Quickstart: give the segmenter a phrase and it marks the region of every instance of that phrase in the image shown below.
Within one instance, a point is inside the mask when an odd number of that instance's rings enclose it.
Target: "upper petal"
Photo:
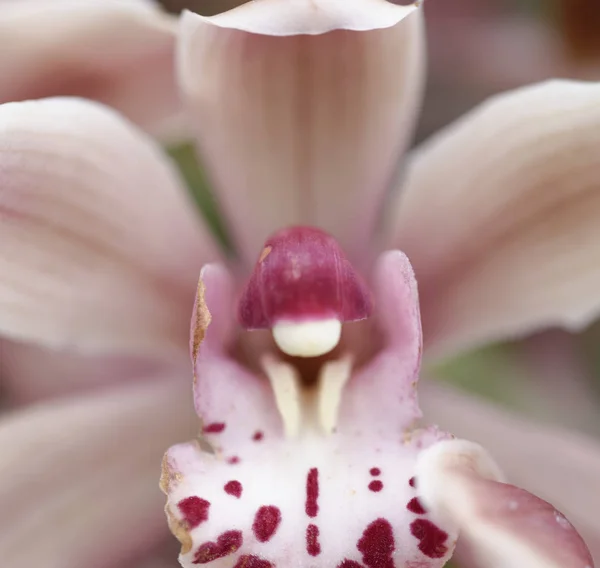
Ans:
[[[397,6],[381,0],[293,0],[259,0],[213,18],[204,18],[188,12],[183,15],[178,53],[179,78],[191,120],[199,143],[199,150],[229,218],[238,245],[247,261],[254,260],[267,236],[279,228],[294,224],[316,225],[332,233],[354,259],[364,251],[374,227],[381,199],[412,128],[419,99],[422,70],[422,20],[417,6]]]
[[[0,334],[57,347],[74,346],[94,351],[110,349],[156,355],[185,346],[187,311],[193,299],[194,281],[199,265],[216,254],[210,236],[203,230],[174,169],[151,141],[109,109],[80,99],[59,99],[7,104],[0,107],[0,307]]]
[[[600,494],[597,489],[600,476],[600,448],[596,442],[574,433],[536,424],[503,411],[493,405],[459,393],[448,388],[441,388],[430,383],[423,386],[421,393],[421,402],[425,413],[458,436],[467,437],[485,446],[494,456],[510,481],[550,502],[567,516],[586,538],[595,555],[595,560],[600,561],[600,523],[597,512],[600,508]]]
[[[167,133],[180,109],[174,77],[174,52],[176,20],[160,11],[156,3],[145,0],[55,0],[51,2],[41,2],[34,0],[20,0],[11,2],[3,2],[0,7],[0,103],[53,96],[82,96],[100,101],[116,108],[137,123],[157,133]]]
[[[118,388],[56,403],[33,406],[26,410],[6,415],[0,421],[0,509],[0,555],[4,565],[18,568],[42,564],[49,568],[113,568],[118,565],[132,565],[132,560],[145,554],[165,535],[164,514],[156,480],[158,465],[165,446],[184,436],[193,435],[196,420],[189,402],[189,389],[184,382],[168,379],[154,382],[147,381],[132,388]]]
[[[526,334],[540,328],[558,325],[577,330],[594,319],[600,310],[600,271],[595,260],[600,236],[600,186],[597,181],[600,174],[600,84],[554,81],[498,96],[435,137],[411,158],[403,191],[395,208],[391,239],[411,256],[420,284],[426,345],[438,354],[502,337]]]

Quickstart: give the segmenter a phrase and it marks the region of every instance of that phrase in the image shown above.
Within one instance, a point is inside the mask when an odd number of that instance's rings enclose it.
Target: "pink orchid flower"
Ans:
[[[174,446],[164,463],[163,487],[169,492],[169,522],[184,544],[182,562],[214,562],[214,566],[345,563],[346,567],[441,566],[452,552],[457,534],[468,549],[466,559],[489,566],[586,567],[594,563],[573,526],[551,506],[503,480],[486,447],[511,482],[546,499],[568,516],[597,555],[600,449],[594,441],[512,417],[493,407],[425,381],[420,396],[428,421],[478,444],[457,440],[435,428],[413,429],[419,411],[414,390],[420,358],[421,329],[414,274],[418,284],[427,359],[438,357],[503,337],[521,336],[555,324],[579,329],[598,316],[600,276],[592,260],[600,232],[596,219],[600,85],[555,81],[496,97],[406,157],[401,182],[393,176],[418,111],[423,70],[422,9],[374,0],[259,0],[211,19],[184,13],[177,34],[177,79],[190,123],[233,233],[239,261],[227,262],[193,211],[177,173],[152,139],[111,109],[82,99],[60,98],[5,104],[0,107],[0,330],[3,337],[2,386],[18,405],[0,420],[0,524],[0,556],[7,565],[61,568],[133,566],[154,555],[166,528],[155,477],[164,448],[194,436],[186,359],[188,323],[199,267],[205,263],[194,321],[195,400],[214,453],[199,454],[195,445]],[[286,357],[263,332],[244,330],[234,322],[240,293],[255,308],[250,266],[278,258],[262,247],[275,231],[300,225],[321,227],[334,237],[324,249],[353,278],[370,302],[349,314],[326,303],[311,321],[335,350],[321,356],[319,389],[307,392],[297,374],[310,373],[313,358]],[[301,311],[276,309],[263,318],[284,350],[306,355]],[[303,264],[314,274],[314,253]],[[371,314],[364,323],[341,322]],[[402,190],[387,199],[392,182]],[[387,198],[385,227],[379,215]],[[259,320],[242,318],[248,328]]]

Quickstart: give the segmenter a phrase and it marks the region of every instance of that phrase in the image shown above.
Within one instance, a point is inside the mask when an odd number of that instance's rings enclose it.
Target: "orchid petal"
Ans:
[[[0,555],[4,565],[16,567],[38,565],[41,559],[47,568],[78,568],[85,566],[112,568],[143,554],[152,548],[166,533],[160,495],[156,487],[156,467],[165,446],[182,437],[193,435],[195,422],[185,382],[162,380],[125,388],[117,388],[79,398],[66,399],[6,415],[0,421],[1,484],[0,489]]]
[[[600,476],[600,447],[596,442],[581,435],[534,423],[510,414],[495,406],[449,388],[444,388],[428,383],[421,388],[421,402],[425,413],[458,436],[468,437],[484,446],[492,452],[510,481],[550,502],[564,513],[586,537],[590,535],[589,546],[597,545],[594,552],[600,552],[600,523],[597,512],[600,507],[600,494],[598,490],[598,480]],[[595,559],[600,562],[600,555]]]
[[[598,146],[600,142],[600,84],[554,81],[498,96],[440,134],[412,157],[408,168],[406,182],[395,213],[392,242],[402,247],[412,259],[421,288],[426,346],[432,355],[441,355],[502,337],[521,336],[549,326],[563,326],[573,330],[582,329],[600,313],[600,273],[595,260],[600,234],[597,218],[600,206]]]
[[[456,521],[460,528],[460,537],[467,540],[470,552],[480,565],[490,568],[504,568],[510,566],[525,566],[533,568],[593,568],[593,563],[590,553],[581,537],[567,519],[550,504],[515,486],[500,482],[497,467],[482,447],[459,439],[440,443],[422,453],[418,462],[417,481],[423,503],[430,509]]]
[[[114,107],[134,121],[157,134],[168,134],[177,115],[181,110],[174,78],[174,50],[176,19],[161,12],[156,3],[139,0],[57,0],[50,2],[41,2],[34,0],[20,0],[1,4],[0,9],[0,103],[53,96],[81,96],[99,101]]]
[[[190,117],[199,142],[199,150],[229,218],[238,245],[247,263],[253,262],[267,236],[279,228],[297,224],[318,226],[332,233],[355,261],[367,247],[387,184],[410,135],[419,101],[423,65],[421,12],[416,5],[400,6],[381,0],[259,0],[209,19],[187,12],[182,15],[178,61],[178,73]]]
[[[302,565],[355,568],[398,565],[425,568],[442,567],[452,553],[456,535],[452,525],[422,509],[412,479],[418,453],[448,436],[434,428],[412,431],[403,427],[415,404],[396,395],[390,396],[400,417],[391,424],[352,424],[341,418],[338,427],[325,432],[318,426],[320,404],[298,379],[296,369],[285,362],[271,359],[265,367],[277,392],[277,399],[268,382],[228,359],[228,343],[231,339],[233,284],[225,268],[213,265],[203,268],[192,326],[191,352],[195,367],[196,408],[203,420],[203,433],[212,451],[196,441],[172,447],[164,458],[161,485],[168,497],[167,513],[171,529],[183,545],[180,561],[184,567],[215,562],[220,566],[257,567]],[[408,340],[404,348],[410,355],[409,368],[412,372],[418,347],[418,313],[406,318],[404,300],[417,304],[409,263],[399,252],[383,259],[380,277],[387,296],[398,286],[397,304],[404,320],[397,324],[396,335]],[[373,417],[379,398],[365,374],[366,388],[354,387]],[[288,413],[296,415],[297,428],[290,433]],[[396,377],[403,391],[406,377]],[[342,393],[342,416],[346,402]],[[288,394],[279,390],[282,382]]]
[[[0,313],[0,334],[53,347],[67,347],[96,352],[114,351],[156,356],[184,348],[185,322],[198,264],[216,254],[209,235],[201,228],[177,175],[152,141],[105,107],[82,99],[55,99],[0,105]]]
[[[33,344],[0,339],[0,382],[2,386],[2,393],[10,403],[11,408],[51,398],[83,391],[101,386],[105,387],[121,381],[138,381],[163,375],[167,372],[186,376],[188,368],[185,357],[175,358],[162,362],[149,357],[145,358],[128,355],[108,354],[94,356],[80,353],[72,349],[49,349]]]

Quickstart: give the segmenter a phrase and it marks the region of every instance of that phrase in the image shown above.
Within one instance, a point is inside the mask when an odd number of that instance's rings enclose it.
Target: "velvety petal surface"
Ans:
[[[366,372],[351,378],[348,391],[334,389],[345,366],[324,369],[315,388],[306,388],[292,365],[274,358],[265,361],[265,377],[256,376],[229,359],[223,349],[230,324],[233,285],[225,269],[210,265],[203,270],[192,331],[192,357],[196,364],[196,407],[203,420],[205,439],[212,451],[196,441],[172,447],[164,458],[161,485],[168,497],[167,512],[171,529],[183,545],[180,560],[185,567],[206,564],[224,567],[268,567],[302,565],[352,568],[441,567],[451,555],[456,537],[452,523],[445,523],[421,507],[413,477],[418,453],[448,436],[434,428],[411,430],[410,423],[417,413],[414,391],[420,351],[420,339],[414,277],[407,259],[400,253],[391,253],[381,261],[378,281],[386,299],[395,292],[399,307],[394,340],[403,345],[408,367],[382,365],[380,381],[387,390],[388,406],[380,409],[380,396]],[[362,414],[353,415],[354,398],[361,395],[365,409]]]
[[[108,108],[78,99],[56,99],[0,105],[0,291],[0,334],[57,348],[75,348],[86,351],[161,355],[185,348],[187,314],[193,299],[195,275],[200,264],[216,254],[208,233],[204,231],[175,171],[154,143]]]
[[[141,383],[135,387],[112,389],[56,403],[32,406],[25,410],[3,415],[0,421],[0,509],[0,555],[5,565],[17,568],[42,564],[49,568],[113,568],[142,557],[164,537],[166,531],[160,493],[156,481],[161,456],[166,446],[183,436],[193,436],[196,422],[189,400],[189,388],[183,382],[163,377],[162,381]]]
[[[97,100],[114,107],[139,124],[155,133],[167,133],[175,116],[181,111],[174,79],[174,51],[176,20],[160,11],[157,3],[143,0],[58,0],[52,1],[14,0],[0,3],[0,103],[53,96],[80,96]]]
[[[332,233],[354,260],[366,250],[387,185],[413,128],[420,93],[423,63],[421,10],[414,6],[398,6],[382,0],[259,0],[209,19],[187,12],[182,17],[178,53],[178,74],[192,125],[196,130],[200,153],[228,218],[239,248],[247,261],[253,263],[267,236],[280,227],[297,224],[313,224]]]
[[[592,549],[596,562],[600,561],[600,524],[597,513],[600,506],[600,494],[598,490],[598,480],[600,476],[600,446],[592,439],[573,433],[534,423],[510,414],[493,405],[449,388],[443,388],[430,383],[421,387],[421,402],[425,413],[432,419],[458,436],[467,437],[483,445],[494,455],[509,481],[535,494],[551,503],[570,519]]]
[[[600,272],[596,260],[600,239],[600,186],[597,181],[600,174],[600,83],[553,81],[498,96],[434,137],[410,158],[402,192],[394,210],[391,241],[405,250],[413,263],[420,284],[425,341],[433,357],[501,337],[525,335],[543,327],[561,326],[577,331],[596,318],[600,309]]]
[[[460,440],[454,440],[441,443],[421,454],[418,464],[418,486],[422,494],[422,499],[428,508],[455,520],[459,524],[461,541],[466,540],[473,560],[480,566],[491,568],[505,568],[509,566],[527,566],[533,568],[593,568],[593,561],[583,540],[565,516],[548,503],[520,488],[502,482],[495,465],[481,446]]]

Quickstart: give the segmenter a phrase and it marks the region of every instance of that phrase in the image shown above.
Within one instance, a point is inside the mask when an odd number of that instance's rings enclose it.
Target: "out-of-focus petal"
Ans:
[[[412,157],[394,218],[391,241],[406,251],[414,266],[420,286],[425,340],[431,354],[442,354],[504,336],[516,336],[554,325],[578,330],[595,318],[600,310],[600,270],[596,260],[600,239],[600,185],[598,181],[600,174],[600,84],[555,81],[523,89],[495,98],[434,138]]]
[[[186,346],[186,322],[193,297],[198,266],[216,253],[208,233],[202,229],[175,171],[152,142],[108,108],[80,99],[58,99],[5,104],[0,109],[0,334],[53,347],[74,347],[92,351],[110,350],[157,354]]]
[[[550,504],[520,488],[500,482],[496,466],[481,446],[460,440],[453,440],[440,443],[422,453],[417,464],[417,482],[423,503],[431,510],[454,520],[460,528],[460,538],[467,541],[470,552],[479,565],[489,568],[505,568],[509,566],[526,566],[532,568],[593,568],[593,562],[585,543],[570,522]]]
[[[368,245],[383,195],[412,129],[420,97],[423,62],[421,12],[416,6],[397,6],[381,0],[259,0],[210,19],[188,12],[183,15],[178,53],[178,73],[187,106],[199,143],[199,150],[229,218],[238,245],[247,261],[254,261],[266,237],[279,227],[295,224],[312,224],[330,231],[355,260]]]
[[[550,502],[566,515],[586,539],[595,556],[596,563],[600,560],[600,522],[597,512],[600,508],[600,493],[597,488],[600,475],[600,446],[591,439],[566,431],[531,423],[527,420],[510,414],[493,405],[450,389],[437,386],[430,383],[422,384],[420,398],[424,413],[441,426],[458,436],[468,438],[485,446],[494,456],[510,482],[516,484]]]
[[[0,342],[0,393],[10,404],[12,408],[54,397],[81,392],[101,386],[109,386],[116,382],[125,381],[129,382],[178,373],[186,377],[189,373],[189,363],[184,353],[179,357],[170,357],[164,360],[159,356],[154,358],[150,356],[143,357],[116,352],[99,355],[82,354],[75,349],[59,349],[42,347],[35,344],[13,341],[3,338]]]
[[[35,0],[18,0],[1,4],[0,9],[0,103],[5,102],[53,96],[80,96],[97,100],[116,108],[137,123],[156,133],[162,133],[181,109],[174,79],[174,52],[176,20],[159,10],[157,3],[141,0],[59,0],[42,2]]]
[[[189,399],[189,386],[178,380],[164,380],[156,382],[146,382],[133,388],[118,388],[80,398],[66,399],[62,402],[36,406],[4,416],[0,423],[0,507],[4,513],[0,516],[0,556],[6,566],[18,567],[33,566],[41,562],[49,568],[111,568],[146,553],[165,535],[164,513],[156,481],[158,464],[165,447],[176,440],[193,435],[196,423]]]

